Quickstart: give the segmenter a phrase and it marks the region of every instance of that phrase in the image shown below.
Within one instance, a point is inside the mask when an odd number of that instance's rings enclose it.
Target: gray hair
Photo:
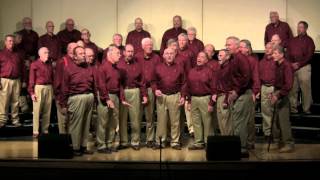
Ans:
[[[177,43],[177,41],[176,40],[171,38],[171,40],[170,38],[167,42],[167,47],[168,47],[173,43]]]
[[[190,27],[186,30],[189,31],[191,31],[195,33],[196,35],[197,33],[197,31],[195,27]]]
[[[114,45],[113,44],[108,47],[107,55],[110,55],[115,49],[119,49]]]
[[[152,39],[148,37],[147,38],[143,38],[141,41],[141,45],[143,46],[147,43],[145,42],[151,41],[149,42],[153,43]]]
[[[252,46],[250,41],[246,39],[242,39],[240,42],[244,43],[249,50],[249,55],[251,55],[253,50],[252,51]]]
[[[183,33],[180,33],[178,36],[178,40],[181,36],[182,37],[186,39],[188,39],[188,38],[187,34]]]
[[[283,47],[279,45],[275,45],[274,47],[273,45],[273,51],[277,51],[281,54],[284,54],[285,52],[284,48]]]

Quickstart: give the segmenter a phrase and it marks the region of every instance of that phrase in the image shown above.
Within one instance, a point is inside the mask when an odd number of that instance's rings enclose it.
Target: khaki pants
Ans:
[[[304,112],[308,112],[310,111],[310,107],[313,102],[312,98],[311,79],[311,66],[310,64],[303,67],[294,73],[294,81],[293,86],[290,92],[289,97],[291,105],[291,112],[295,112],[294,113],[298,112],[297,105],[298,107],[298,93],[301,88],[302,100],[302,104],[303,110]]]
[[[66,134],[66,116],[63,114],[62,114],[61,110],[62,112],[62,108],[57,100],[56,101],[57,115],[58,121],[58,125],[59,133],[62,134]]]
[[[128,118],[130,119],[131,125],[131,145],[135,146],[140,144],[141,124],[140,114],[141,108],[141,104],[140,91],[137,87],[133,89],[126,89],[124,90],[125,98],[128,103],[132,105],[132,107],[127,107],[121,104],[120,107],[120,117],[119,124],[120,140],[120,144],[123,145],[127,145],[128,143]]]
[[[271,122],[273,114],[274,109],[268,96],[275,91],[273,86],[268,86],[262,85],[261,90],[261,109],[262,121],[263,131],[265,136],[270,136],[271,134]]]
[[[289,97],[283,97],[282,99],[278,100],[278,101],[275,107],[276,107],[275,112],[276,110],[276,117],[274,118],[275,122],[273,122],[273,131],[274,139],[278,139],[279,136],[281,138],[281,142],[285,144],[286,145],[293,145],[294,143],[293,137],[292,136],[292,132],[290,118],[290,102],[288,98]]]
[[[241,141],[241,146],[243,150],[247,150],[248,127],[248,121],[250,120],[253,103],[252,96],[252,91],[248,89],[245,93],[238,97],[238,98],[232,106],[231,111],[233,130],[234,135],[239,136]]]
[[[9,106],[11,106],[11,119],[13,124],[19,123],[19,115],[18,117],[19,109],[19,99],[21,88],[21,83],[19,79],[15,79],[15,80],[4,78],[0,78],[1,82],[2,89],[0,91],[0,124],[5,124],[8,119],[8,114]]]
[[[192,133],[194,133],[193,121],[193,118],[191,116],[191,112],[187,110],[187,103],[188,105],[187,101],[184,106],[185,117],[186,119],[188,130],[189,134]],[[184,121],[183,123],[182,121],[183,125],[182,127],[184,127]]]
[[[206,142],[207,144],[207,138],[209,135],[213,135],[212,112],[208,112],[208,104],[210,100],[211,96],[204,96],[200,97],[192,96],[191,101],[191,115],[194,129],[195,145],[198,146],[203,146]]]
[[[146,122],[146,141],[150,141],[150,142],[154,141],[155,137],[155,120],[154,116],[155,104],[155,97],[153,93],[151,88],[148,88],[148,103],[146,106],[142,107],[144,110]],[[142,119],[142,113],[141,114],[141,121]]]
[[[80,146],[85,147],[87,146],[89,131],[90,123],[94,101],[94,97],[92,93],[88,94],[82,94],[76,95],[69,97],[68,102],[68,111],[69,115],[68,122],[69,123],[68,127],[68,131],[71,135],[73,147],[74,150],[79,150]]]
[[[100,98],[98,98],[98,102],[97,111],[98,115],[97,132],[96,137],[98,145],[97,147],[98,149],[111,148],[114,141],[117,124],[119,117],[119,99],[117,95],[115,94],[109,94],[110,99],[113,101],[114,105],[114,109],[109,108],[101,103]]]
[[[156,140],[157,144],[161,144],[159,139],[161,136],[161,140],[163,143],[167,142],[167,131],[168,123],[170,123],[171,131],[170,129],[171,139],[171,146],[173,146],[179,144],[180,136],[180,107],[179,105],[180,93],[175,93],[177,94],[167,95],[162,95],[161,97],[157,97],[156,99],[157,111],[157,121]]]
[[[223,107],[224,99],[225,99],[225,95],[220,95],[222,96],[218,96],[216,105],[217,109],[217,117],[220,131],[221,135],[233,135],[233,128],[231,116],[231,111],[229,106],[226,108]]]
[[[251,104],[253,105],[249,104],[248,105],[248,106],[252,106],[247,108],[251,108],[249,121],[248,122],[248,132],[247,145],[249,146],[253,146],[255,143],[256,138],[255,121],[255,107],[256,103]]]
[[[40,116],[42,117],[41,130],[42,133],[48,133],[48,128],[50,123],[51,107],[52,103],[53,91],[52,85],[35,85],[34,90],[35,96],[37,97],[37,101],[33,101],[33,133],[38,135],[39,131],[39,124]]]

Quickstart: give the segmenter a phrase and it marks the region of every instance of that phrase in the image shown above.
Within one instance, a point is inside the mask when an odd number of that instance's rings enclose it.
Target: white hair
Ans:
[[[141,45],[143,46],[148,42],[154,43],[153,42],[151,38],[147,37],[148,38],[143,38],[141,41]]]
[[[188,31],[195,32],[193,33],[197,34],[197,31],[195,27],[190,27],[186,30]]]

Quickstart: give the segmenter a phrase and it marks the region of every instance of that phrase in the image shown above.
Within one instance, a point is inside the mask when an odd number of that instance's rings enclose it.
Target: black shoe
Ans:
[[[132,149],[137,151],[140,150],[140,146],[138,145],[132,145],[131,147]]]
[[[179,144],[175,144],[177,145],[173,145],[172,148],[173,149],[177,150],[181,150],[181,145]]]
[[[154,145],[153,141],[148,141],[146,144],[147,149],[148,148],[152,148]]]
[[[127,145],[122,145],[120,144],[117,148],[117,150],[120,150],[129,148],[129,146]]]
[[[118,152],[118,149],[116,148],[112,148],[114,147],[108,149],[112,150],[110,151],[113,152]]]
[[[110,148],[106,148],[102,149],[98,149],[97,152],[100,153],[107,154],[111,154],[112,153]]]
[[[83,154],[81,150],[73,150],[73,155],[76,156],[82,156]]]
[[[86,149],[85,148],[82,152],[83,154],[90,155],[94,154],[94,152]]]
[[[160,149],[160,144],[154,144],[152,148],[154,150]]]

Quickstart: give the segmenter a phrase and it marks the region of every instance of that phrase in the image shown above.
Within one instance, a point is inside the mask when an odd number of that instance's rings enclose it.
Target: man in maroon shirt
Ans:
[[[173,28],[166,30],[164,34],[163,35],[161,43],[160,51],[160,55],[163,55],[164,51],[164,49],[166,49],[167,42],[169,39],[173,39],[177,40],[178,35],[182,33],[185,33],[186,35],[187,31],[186,30],[182,28],[182,20],[181,16],[177,15],[173,17]]]
[[[94,52],[96,54],[94,54],[96,58],[98,57],[98,53],[103,51],[102,50],[102,49],[98,47],[95,43],[90,40],[91,34],[88,29],[82,29],[81,32],[81,40],[83,41],[85,49],[86,48],[91,48]]]
[[[278,12],[270,12],[270,20],[271,22],[266,26],[265,33],[264,41],[266,45],[266,43],[271,41],[271,37],[275,34],[278,34],[280,38],[282,41],[281,46],[286,47],[287,47],[289,40],[293,37],[292,32],[288,24],[288,23],[280,21]]]
[[[109,46],[108,49],[106,61],[99,67],[99,77],[98,81],[99,99],[99,103],[97,108],[99,119],[98,117],[97,136],[97,146],[98,152],[103,153],[110,153],[113,151],[117,151],[117,149],[123,149],[128,147],[120,144],[117,148],[113,148],[113,144],[115,139],[115,134],[117,126],[119,122],[119,103],[124,96],[123,87],[124,78],[122,74],[115,64],[119,62],[120,56],[120,50],[115,46]]]
[[[136,18],[134,23],[135,25],[135,30],[129,32],[126,39],[126,44],[130,44],[133,45],[135,54],[143,51],[141,44],[142,39],[144,38],[151,37],[150,33],[144,30],[143,27],[143,22],[141,18]]]
[[[143,52],[138,52],[135,56],[137,60],[141,66],[144,79],[147,91],[148,99],[148,103],[143,106],[142,109],[140,116],[141,114],[141,120],[144,111],[146,122],[146,144],[148,148],[154,147],[153,146],[155,138],[155,119],[154,115],[155,105],[155,97],[151,87],[151,82],[154,80],[155,76],[155,69],[157,65],[157,64],[161,63],[161,59],[160,58],[157,54],[153,52],[153,42],[151,38],[144,38],[141,43],[142,45]]]
[[[274,46],[272,57],[276,63],[275,84],[275,88],[274,92],[270,94],[270,98],[271,104],[275,106],[275,112],[276,110],[275,117],[273,124],[273,134],[277,137],[281,134],[281,141],[278,145],[280,153],[286,153],[294,151],[294,141],[292,135],[291,125],[290,120],[290,104],[288,96],[293,84],[293,73],[291,65],[284,57],[284,49],[280,46]],[[281,142],[283,146],[279,146]]]
[[[54,68],[56,64],[56,62],[60,57],[61,59],[61,47],[59,39],[54,33],[54,24],[52,21],[48,21],[46,24],[47,33],[43,35],[39,38],[38,44],[38,48],[44,47],[48,48],[49,52],[50,52],[49,57],[49,59],[52,61]]]
[[[183,86],[185,86],[185,73],[182,67],[175,63],[174,59],[175,55],[175,51],[171,48],[167,48],[164,52],[164,63],[157,64],[155,75],[155,79],[152,84],[152,88],[156,96],[157,111],[157,115],[158,119],[157,122],[156,139],[156,143],[154,149],[160,149],[160,137],[162,147],[166,147],[167,138],[167,134],[168,122],[170,122],[171,132],[171,140],[170,144],[172,148],[177,150],[181,150],[180,137],[180,127],[181,129],[180,120],[180,109],[185,103],[185,94]]]
[[[231,115],[231,109],[230,105],[228,105],[227,101],[228,97],[228,93],[232,90],[231,81],[230,60],[231,55],[229,51],[227,49],[223,49],[219,51],[218,57],[218,61],[220,66],[219,70],[215,73],[216,75],[215,80],[216,78],[216,86],[214,91],[213,100],[214,102],[216,99],[217,109],[217,115],[218,123],[221,135],[233,135],[233,129]]]
[[[246,56],[250,66],[251,74],[250,84],[251,88],[252,99],[254,103],[247,106],[251,106],[251,116],[248,123],[248,134],[247,145],[248,149],[254,149],[255,147],[255,132],[256,134],[255,127],[255,105],[256,99],[258,99],[260,95],[260,89],[261,87],[260,82],[258,65],[259,61],[257,56],[253,54],[252,49],[251,43],[248,39],[244,39],[240,41],[239,48],[241,53]]]
[[[273,43],[270,42],[265,45],[265,54],[263,58],[259,63],[259,76],[261,84],[261,110],[263,130],[266,139],[269,139],[271,135],[271,122],[272,116],[274,109],[272,105],[270,103],[269,94],[273,92],[274,91],[275,73],[276,68],[276,64],[272,57],[273,49]]]
[[[68,126],[67,130],[71,135],[74,155],[78,156],[84,154],[93,154],[87,148],[90,123],[94,101],[94,95],[96,92],[94,76],[92,69],[93,68],[89,68],[85,60],[85,52],[84,48],[77,46],[74,50],[73,64],[66,66],[63,76],[62,89],[62,102],[60,102],[63,109],[64,114],[69,113]]]
[[[73,51],[76,46],[77,48],[77,44],[75,43],[69,43],[68,46],[67,50],[67,54],[57,61],[54,76],[54,90],[56,105],[57,109],[58,123],[59,133],[61,134],[65,134],[66,132],[66,117],[63,113],[62,115],[62,108],[60,104],[60,103],[62,100],[62,82],[63,78],[64,70],[66,66],[73,65],[72,61],[73,55],[74,57]]]
[[[38,35],[35,31],[32,30],[32,19],[28,17],[25,17],[22,21],[24,30],[19,31],[20,34],[22,34],[22,45],[25,51],[27,57],[29,57],[33,60],[35,59],[37,55],[38,43],[39,36]]]
[[[248,135],[247,126],[249,120],[251,116],[250,115],[252,108],[250,108],[253,103],[250,83],[251,77],[251,71],[249,63],[247,57],[240,53],[239,46],[240,40],[236,37],[232,36],[227,38],[226,42],[226,46],[232,55],[230,62],[231,79],[231,83],[232,89],[229,93],[228,98],[228,104],[232,105],[231,115],[232,117],[234,135],[240,136],[241,142],[241,151],[245,157],[248,155],[247,146],[247,139]]]
[[[120,142],[124,145],[128,145],[128,127],[127,122],[129,117],[131,124],[131,147],[135,150],[139,150],[140,148],[141,121],[140,114],[141,108],[141,104],[147,104],[147,97],[144,78],[143,79],[143,74],[142,69],[140,65],[134,57],[134,48],[130,43],[125,46],[124,56],[120,60],[117,66],[124,74],[124,99],[131,105],[121,104],[120,107],[120,117],[119,124],[120,138]]]
[[[37,137],[39,133],[39,127],[40,113],[42,118],[41,129],[41,133],[47,134],[50,121],[51,108],[53,93],[53,86],[52,88],[53,80],[53,71],[51,63],[49,59],[49,50],[45,47],[39,48],[39,59],[33,62],[30,67],[28,92],[31,96],[33,103],[33,137]]]
[[[205,52],[199,52],[197,58],[197,66],[191,69],[187,76],[186,86],[186,90],[188,98],[188,111],[191,111],[191,116],[194,127],[194,134],[195,140],[193,144],[187,148],[190,150],[204,149],[207,142],[207,137],[213,134],[213,125],[211,112],[213,111],[213,107],[214,103],[211,99],[213,93],[214,95],[215,83],[216,83],[213,75],[213,71],[206,65],[207,60],[208,62],[207,56]]]
[[[197,31],[195,27],[190,27],[187,29],[188,41],[188,48],[192,51],[195,56],[195,62],[196,60],[197,62],[196,57],[200,51],[204,50],[204,45],[202,41],[196,38],[197,32]]]
[[[26,84],[24,74],[24,64],[23,60],[20,56],[14,49],[14,35],[5,35],[5,45],[4,49],[0,51],[0,110],[0,127],[3,127],[8,119],[8,110],[11,105],[11,118],[13,125],[17,127],[21,126],[18,115],[19,99],[21,88],[21,81],[22,83],[22,87],[26,87]]]
[[[121,34],[116,33],[116,34],[113,35],[112,40],[112,44],[110,45],[115,46],[120,50],[121,57],[123,55],[124,47],[122,44],[123,40],[123,38]],[[107,56],[108,49],[107,47],[104,51],[102,61],[103,63],[106,60]]]
[[[302,105],[304,113],[310,114],[310,107],[312,103],[311,79],[311,66],[310,61],[314,53],[315,49],[315,45],[313,40],[307,33],[308,23],[304,21],[300,21],[297,26],[297,31],[298,35],[290,40],[287,49],[287,53],[288,59],[291,63],[294,71],[294,80],[293,87],[289,95],[291,107],[291,112],[296,113],[298,112],[297,105],[298,97],[298,93],[301,89],[302,99]]]
[[[61,52],[64,54],[66,54],[67,47],[69,43],[74,42],[76,42],[81,39],[81,32],[74,28],[75,24],[73,19],[69,18],[68,18],[65,23],[65,29],[60,31],[57,35],[61,43]]]

